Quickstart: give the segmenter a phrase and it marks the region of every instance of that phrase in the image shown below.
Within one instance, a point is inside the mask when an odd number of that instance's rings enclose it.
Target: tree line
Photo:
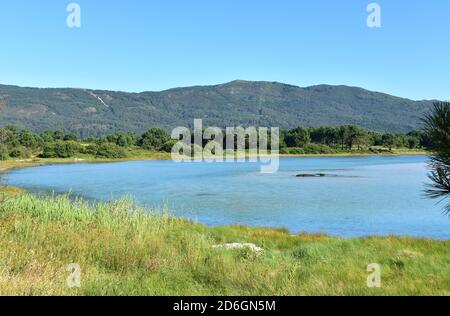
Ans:
[[[308,128],[299,127],[292,130],[282,132],[282,143],[281,147],[290,148],[301,148],[306,149],[310,147],[320,149],[317,145],[321,145],[323,150],[331,149],[335,150],[352,150],[355,148],[359,150],[366,149],[373,147],[384,147],[390,151],[394,148],[425,149],[430,147],[430,140],[427,134],[423,131],[414,131],[407,133],[380,133],[367,130],[354,125],[345,125],[337,127],[320,127],[316,128],[312,127]]]
[[[91,155],[100,158],[126,158],[126,149],[139,148],[155,151],[170,151],[172,142],[169,135],[163,130],[154,128],[148,131],[139,137],[132,132],[119,133],[97,138],[80,139],[74,134],[65,134],[60,131],[46,131],[40,134],[32,132],[28,130],[20,130],[13,126],[7,126],[0,129],[0,160],[5,160],[11,158],[20,158],[25,159],[33,156],[37,156],[41,158],[69,158],[79,154]]]
[[[0,127],[0,160],[13,159],[24,159],[36,156],[43,158],[69,158],[81,153],[101,158],[123,158],[127,156],[127,150],[140,149],[158,152],[170,152],[175,142],[165,130],[158,128],[152,128],[141,135],[137,135],[131,132],[123,132],[97,138],[80,139],[74,134],[65,134],[61,131],[46,131],[42,133],[34,133],[28,130],[22,130],[12,126]],[[299,127],[291,130],[281,131],[280,136],[280,152],[290,154],[315,154],[354,150],[375,150],[374,147],[381,147],[390,150],[394,148],[406,148],[413,149],[430,147],[430,139],[425,131],[415,131],[408,133],[382,133],[370,131],[353,125],[346,125],[337,127]],[[208,140],[203,140],[203,147],[207,144]]]

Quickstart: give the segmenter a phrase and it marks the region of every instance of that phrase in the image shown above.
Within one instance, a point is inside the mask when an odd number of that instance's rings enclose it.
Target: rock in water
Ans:
[[[297,177],[324,177],[327,175],[323,173],[319,173],[317,174],[299,174],[295,176]]]

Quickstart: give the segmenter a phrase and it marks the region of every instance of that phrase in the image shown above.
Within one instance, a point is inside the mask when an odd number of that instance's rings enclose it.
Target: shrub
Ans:
[[[58,141],[54,143],[49,143],[45,145],[41,157],[46,158],[68,158],[72,157],[77,153],[83,152],[83,147],[79,143],[71,141]]]
[[[161,151],[170,153],[172,150],[174,146],[177,142],[176,140],[171,140],[167,142],[160,148]]]
[[[335,150],[326,145],[321,144],[317,144],[309,143],[311,144],[307,144],[304,148],[305,153],[308,154],[330,154],[335,153]]]
[[[55,144],[56,143],[48,143],[44,145],[43,152],[40,156],[40,157],[47,158],[54,158],[56,157]]]
[[[329,154],[336,153],[336,150],[333,149],[326,145],[309,143],[310,144],[308,144],[301,148],[284,148],[281,152],[282,154],[286,154],[286,153],[295,155],[314,154]]]
[[[159,151],[165,144],[171,140],[170,136],[165,130],[158,128],[153,128],[143,134],[138,142],[139,146],[145,149],[150,150]]]
[[[124,158],[126,157],[126,153],[124,149],[115,144],[111,143],[106,143],[99,145],[96,154],[97,157],[115,159],[120,158]]]
[[[9,156],[13,158],[28,158],[30,157],[30,153],[29,152],[25,147],[21,146],[18,146],[14,148],[9,152]]]
[[[99,147],[97,144],[92,144],[90,145],[85,148],[84,149],[83,153],[90,155],[97,155],[97,154]]]

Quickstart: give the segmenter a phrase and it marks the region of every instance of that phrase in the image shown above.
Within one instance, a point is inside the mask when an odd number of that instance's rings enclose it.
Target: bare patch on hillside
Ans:
[[[60,99],[66,101],[70,101],[71,99],[71,97],[66,94],[65,94],[61,92],[55,92],[55,96],[56,96]]]
[[[106,94],[103,96],[103,100],[104,99],[106,103],[109,103],[113,101],[113,99],[110,95]]]
[[[85,113],[96,113],[97,111],[98,110],[94,107],[89,107],[85,109],[82,111]]]
[[[39,104],[35,104],[26,108],[18,109],[14,111],[15,114],[22,118],[30,118],[38,116],[42,116],[44,114],[48,112],[48,108],[44,105]]]

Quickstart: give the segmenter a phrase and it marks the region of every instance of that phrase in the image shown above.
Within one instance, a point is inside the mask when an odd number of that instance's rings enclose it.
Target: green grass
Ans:
[[[450,242],[395,237],[348,239],[333,238],[322,235],[291,235],[287,230],[241,227],[227,227],[211,228],[169,216],[164,212],[148,216],[128,199],[93,205],[80,200],[72,201],[66,196],[40,198],[29,194],[14,194],[1,188],[3,195],[0,207],[0,295],[395,295],[450,295]],[[367,267],[369,263],[379,263],[382,268],[382,286],[379,290],[366,287]],[[258,256],[249,250],[212,249],[213,245],[230,242],[253,243],[266,250]],[[76,262],[81,268],[81,288],[69,288],[66,283],[69,273],[66,266]]]

